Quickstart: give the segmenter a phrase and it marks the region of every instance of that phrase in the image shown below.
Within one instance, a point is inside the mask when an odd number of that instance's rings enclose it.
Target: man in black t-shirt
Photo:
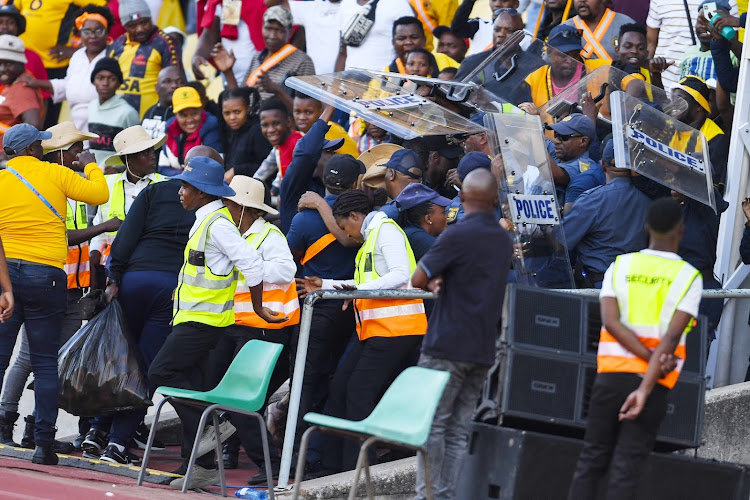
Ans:
[[[420,261],[412,277],[412,286],[435,291],[443,290],[429,319],[428,330],[423,341],[419,366],[446,371],[451,375],[435,414],[430,435],[424,447],[428,455],[434,498],[454,498],[458,474],[467,451],[468,426],[488,370],[495,360],[495,345],[512,253],[512,241],[509,233],[498,225],[495,209],[499,201],[498,184],[490,171],[479,169],[467,174],[460,194],[466,217],[446,229]],[[421,453],[418,458],[416,500],[425,500],[424,462]]]

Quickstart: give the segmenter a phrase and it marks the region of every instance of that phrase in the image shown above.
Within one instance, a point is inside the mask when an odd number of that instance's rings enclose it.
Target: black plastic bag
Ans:
[[[59,407],[74,415],[83,416],[98,416],[151,405],[147,381],[140,366],[138,352],[134,345],[130,342],[122,309],[116,298],[101,312],[80,329],[59,351],[58,366],[60,383]]]

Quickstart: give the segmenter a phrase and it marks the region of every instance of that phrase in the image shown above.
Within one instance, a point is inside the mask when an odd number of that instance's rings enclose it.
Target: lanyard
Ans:
[[[64,225],[65,223],[65,219],[43,195],[26,179],[18,172],[14,169],[12,167],[6,166],[6,170],[14,175],[27,187],[37,196],[39,200],[43,202]]]

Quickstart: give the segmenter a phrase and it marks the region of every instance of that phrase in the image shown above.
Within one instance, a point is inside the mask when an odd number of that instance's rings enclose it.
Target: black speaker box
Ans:
[[[550,500],[565,499],[582,445],[579,440],[472,422],[470,433],[469,452],[460,475],[456,500]],[[686,455],[652,453],[644,467],[637,496],[637,500],[703,500],[710,499],[733,500],[747,500],[750,495],[750,469],[742,465],[693,458]],[[604,498],[606,477],[600,486],[599,498]]]

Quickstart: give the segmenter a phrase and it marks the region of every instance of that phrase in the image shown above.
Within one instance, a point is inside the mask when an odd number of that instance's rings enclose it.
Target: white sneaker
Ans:
[[[218,469],[207,469],[197,465],[195,465],[193,469],[189,484],[187,489],[196,489],[220,483],[220,478]],[[181,490],[184,483],[184,477],[180,477],[170,482],[170,487]]]
[[[206,428],[200,440],[196,457],[200,457],[208,453],[216,448],[216,434],[213,425],[206,426]],[[225,442],[237,429],[230,422],[225,420],[219,423],[220,439],[221,443]]]

